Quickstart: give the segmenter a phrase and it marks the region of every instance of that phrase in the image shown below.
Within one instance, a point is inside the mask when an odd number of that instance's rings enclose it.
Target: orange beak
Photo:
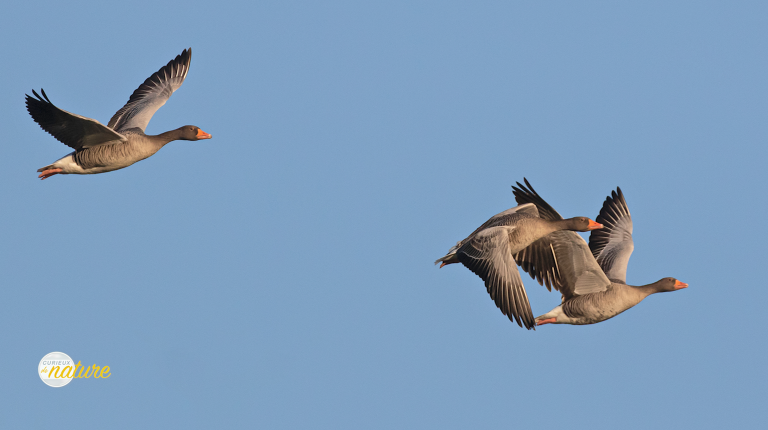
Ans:
[[[205,132],[201,129],[198,129],[198,132],[196,136],[199,139],[208,139],[212,138],[212,135]]]
[[[676,290],[683,289],[688,287],[688,283],[684,283],[678,280],[675,281],[674,288]]]
[[[589,221],[588,230],[589,231],[598,229],[603,228],[603,225],[594,221],[590,219]]]

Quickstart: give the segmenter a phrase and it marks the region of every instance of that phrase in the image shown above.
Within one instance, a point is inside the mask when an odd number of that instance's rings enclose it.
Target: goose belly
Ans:
[[[97,174],[121,169],[129,166],[154,154],[157,151],[141,151],[128,144],[117,144],[115,145],[102,145],[74,152],[53,163],[53,167],[62,169],[61,173],[70,174]]]
[[[84,169],[75,162],[73,156],[75,153],[73,152],[61,158],[53,163],[48,167],[53,168],[58,168],[62,169],[61,174],[83,174],[85,173]]]
[[[568,301],[562,305],[564,311],[572,320],[571,324],[580,325],[593,324],[607,320],[616,316],[637,304],[626,301],[613,294],[596,293],[577,297]]]

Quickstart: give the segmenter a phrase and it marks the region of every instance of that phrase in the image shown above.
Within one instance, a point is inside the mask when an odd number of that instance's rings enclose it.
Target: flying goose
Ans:
[[[536,204],[526,203],[493,216],[465,239],[459,242],[449,250],[448,254],[434,262],[441,262],[440,268],[446,265],[460,262],[484,280],[488,292],[501,312],[518,325],[531,329],[536,326],[527,296],[513,256],[537,240],[553,232],[563,230],[588,231],[601,228],[600,224],[586,217],[578,217],[565,220],[540,219]]]
[[[568,231],[557,231],[537,241],[514,256],[520,267],[548,289],[554,288],[562,293],[562,303],[551,311],[536,318],[536,325],[552,324],[567,324],[580,325],[597,323],[611,318],[636,305],[651,294],[682,289],[689,285],[674,278],[664,278],[654,283],[642,286],[633,286],[626,284],[626,269],[633,248],[631,216],[621,189],[617,187],[606,199],[596,221],[604,225],[603,229],[591,232],[589,246],[578,234]],[[541,217],[555,221],[563,218],[538,195],[525,178],[525,185],[518,183],[512,190],[519,204],[536,204]]]
[[[39,169],[41,180],[57,174],[95,174],[121,169],[151,156],[166,144],[175,140],[190,140],[211,139],[211,135],[194,126],[189,125],[157,135],[145,135],[145,129],[153,115],[182,84],[188,73],[191,57],[191,47],[183,52],[147,79],[134,91],[129,100],[111,119],[106,126],[93,119],[67,112],[55,106],[41,88],[42,97],[33,90],[34,97],[26,95],[27,110],[42,129],[75,151],[51,164]]]

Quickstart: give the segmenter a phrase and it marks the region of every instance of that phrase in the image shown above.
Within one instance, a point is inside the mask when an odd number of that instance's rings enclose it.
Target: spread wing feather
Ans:
[[[181,54],[148,78],[134,91],[129,100],[109,121],[108,126],[115,130],[120,131],[132,128],[139,128],[143,132],[156,111],[165,104],[172,94],[181,86],[187,75],[191,60],[191,48],[184,50]]]
[[[76,150],[88,148],[106,143],[113,143],[126,141],[125,137],[95,120],[65,111],[57,107],[50,101],[45,92],[41,89],[42,96],[33,90],[34,97],[26,95],[26,102],[27,110],[34,120],[41,128],[66,145]]]
[[[515,262],[534,279],[549,290],[553,288],[561,292],[563,296],[567,299],[575,295],[582,295],[606,290],[610,285],[610,281],[603,272],[593,257],[587,244],[581,236],[574,232],[562,230],[554,232],[536,241],[528,247],[514,255]],[[528,181],[524,179],[525,185],[518,183],[512,189],[518,204],[532,203],[536,205],[542,218],[555,219],[563,219],[560,215],[538,195]]]
[[[482,230],[461,246],[457,252],[459,261],[484,280],[488,292],[501,312],[518,325],[531,329],[535,327],[535,322],[525,290],[514,260],[510,252],[509,239],[509,232],[515,227],[497,226]]]
[[[536,206],[532,204],[523,204],[507,210],[493,216],[474,231],[466,238],[460,241],[455,245],[449,249],[448,253],[443,257],[435,261],[435,264],[444,261],[456,253],[461,247],[475,236],[479,232],[489,227],[496,226],[508,225],[516,220],[521,216],[527,216],[538,217],[538,212]]]
[[[604,272],[611,279],[626,284],[626,274],[628,263],[634,248],[632,235],[633,227],[631,216],[626,201],[620,188],[613,192],[607,197],[596,220],[605,227],[592,231],[590,236],[589,245],[593,255]]]

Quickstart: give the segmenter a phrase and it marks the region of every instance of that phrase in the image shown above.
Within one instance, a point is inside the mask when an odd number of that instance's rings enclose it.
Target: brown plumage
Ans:
[[[131,96],[128,102],[112,118],[107,127],[95,120],[62,110],[53,104],[42,89],[40,95],[33,90],[33,96],[26,95],[27,110],[41,128],[76,151],[39,170],[41,180],[56,174],[94,174],[120,169],[151,156],[172,140],[196,140],[212,138],[210,134],[204,132],[195,126],[186,126],[158,135],[146,135],[144,131],[154,113],[166,102],[173,92],[181,86],[188,72],[191,59],[191,48],[182,53],[147,79]]]
[[[598,223],[585,217],[580,217],[563,220],[548,220],[540,218],[536,206],[532,204],[524,204],[493,216],[466,238],[450,249],[447,255],[439,259],[434,263],[442,263],[440,267],[446,265],[460,262],[484,280],[488,292],[501,312],[518,325],[531,329],[535,327],[535,322],[525,290],[514,260],[512,256],[540,238],[550,233],[565,229],[577,231],[587,231],[601,227]]]
[[[633,249],[631,217],[622,192],[618,189],[607,198],[596,221],[604,225],[603,229],[592,232],[589,246],[578,234],[566,231],[555,232],[535,242],[525,250],[515,255],[515,259],[522,268],[541,284],[560,291],[562,295],[562,304],[549,312],[536,318],[536,325],[551,323],[580,325],[597,323],[613,317],[636,305],[650,294],[679,290],[688,286],[673,278],[664,278],[654,283],[642,286],[631,286],[626,283],[626,267]],[[525,185],[519,183],[513,187],[516,200],[519,204],[534,203],[542,215],[554,220],[563,218],[538,195],[528,181],[524,179]]]

